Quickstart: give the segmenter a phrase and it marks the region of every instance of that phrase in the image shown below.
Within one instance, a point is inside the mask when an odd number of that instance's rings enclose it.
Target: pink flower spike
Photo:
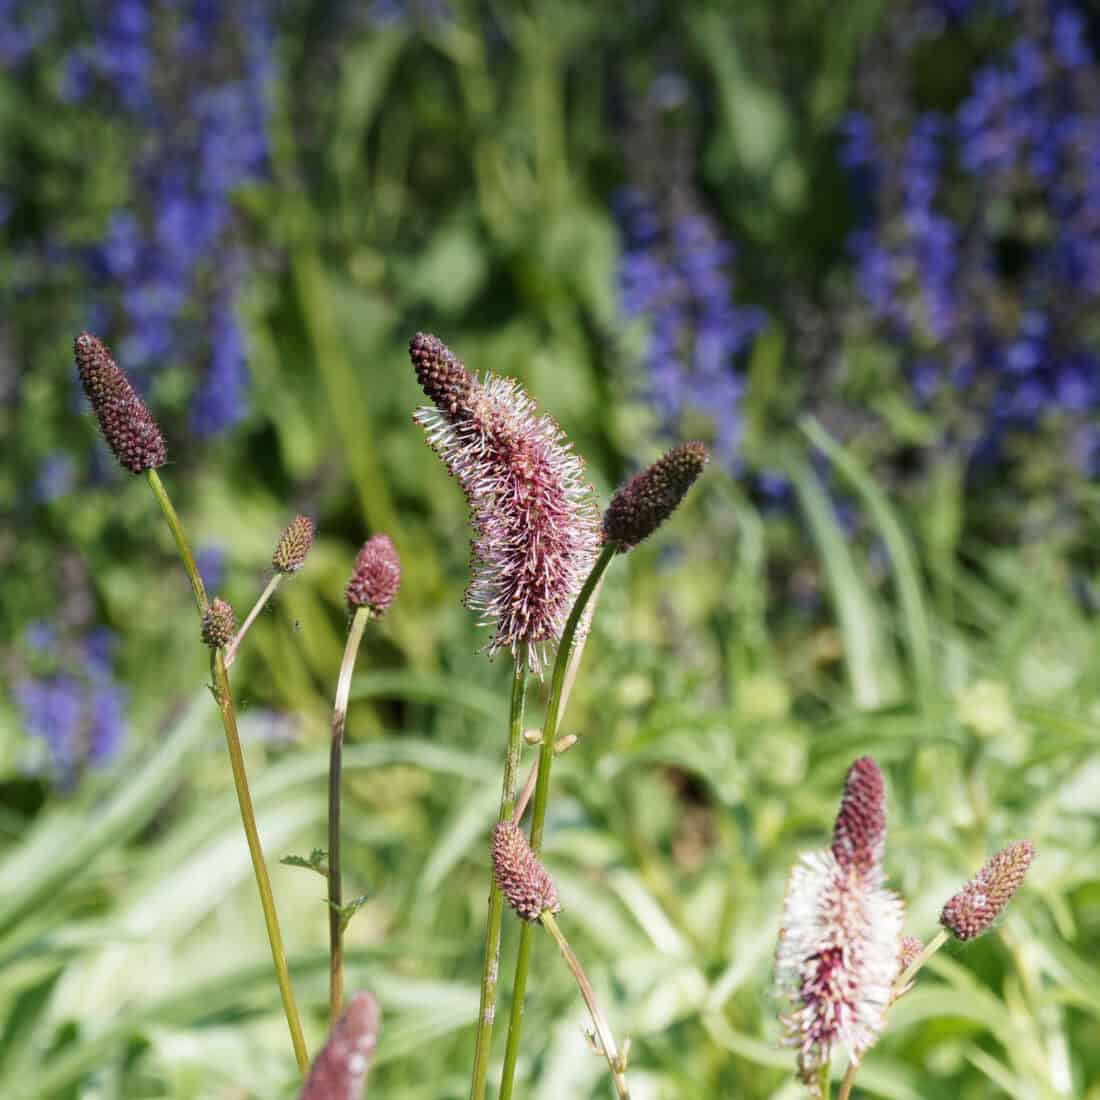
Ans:
[[[584,480],[584,465],[572,451],[552,417],[537,414],[533,402],[515,381],[490,375],[479,381],[437,338],[420,333],[410,342],[410,356],[422,387],[434,404],[417,409],[413,419],[424,428],[429,443],[464,491],[471,510],[473,576],[466,594],[466,605],[480,614],[482,623],[495,629],[488,651],[527,649],[530,670],[541,675],[547,648],[558,642],[571,606],[594,563],[600,544],[599,516],[590,486]]]
[[[1018,890],[1034,857],[1034,847],[1029,841],[1020,841],[1008,846],[989,859],[974,877],[944,905],[939,922],[959,941],[968,941],[987,932]]]
[[[849,769],[846,778],[839,811],[834,828],[831,850],[840,867],[853,868],[863,874],[876,874],[881,877],[880,867],[885,847],[885,789],[882,775],[874,761],[867,755],[856,760]]]
[[[380,1022],[379,1008],[373,996],[366,992],[360,992],[350,999],[343,1013],[335,1024],[325,1045],[315,1059],[298,1100],[359,1100],[367,1075],[371,1056],[376,1046]]]

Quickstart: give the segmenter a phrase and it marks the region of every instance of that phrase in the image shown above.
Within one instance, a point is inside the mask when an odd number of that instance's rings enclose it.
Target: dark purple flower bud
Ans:
[[[309,1075],[300,1093],[299,1100],[360,1100],[366,1079],[371,1057],[377,1043],[380,1021],[380,1012],[376,1001],[369,993],[359,992],[351,998],[339,1019],[333,1027],[327,1042],[313,1062]]]
[[[885,794],[883,776],[872,759],[865,756],[856,760],[848,771],[833,834],[832,851],[839,865],[846,869],[853,868],[864,875],[877,871],[884,853],[885,839]]]
[[[216,597],[209,605],[202,617],[201,634],[203,642],[212,649],[220,648],[226,646],[236,634],[236,622],[233,610],[229,603]]]
[[[314,534],[314,525],[311,519],[303,515],[298,515],[282,532],[273,555],[272,564],[276,571],[282,573],[295,573],[301,568],[312,546]]]
[[[375,616],[381,616],[391,604],[399,587],[401,574],[399,557],[389,537],[383,534],[375,534],[364,543],[356,559],[352,575],[346,589],[347,602],[350,608],[368,607]]]
[[[561,908],[552,879],[532,850],[521,828],[511,821],[502,821],[494,827],[491,851],[493,873],[498,887],[509,904],[523,920],[536,922],[543,911],[559,912]]]
[[[124,467],[134,473],[160,467],[166,463],[166,447],[159,428],[146,406],[123,372],[116,364],[103,344],[95,337],[85,332],[74,340],[74,355],[81,383],[99,423],[103,435],[115,456]]]
[[[435,336],[418,332],[410,341],[409,353],[418,381],[425,393],[439,410],[453,417],[459,414],[464,408],[475,380],[452,352]]]
[[[969,941],[987,932],[1018,890],[1033,859],[1034,849],[1030,842],[1020,840],[994,855],[968,883],[945,904],[939,922],[959,941]]]
[[[618,544],[624,552],[653,533],[672,513],[701,473],[708,459],[708,451],[704,444],[698,441],[685,443],[673,448],[655,463],[632,478],[616,492],[603,517],[604,538]]]

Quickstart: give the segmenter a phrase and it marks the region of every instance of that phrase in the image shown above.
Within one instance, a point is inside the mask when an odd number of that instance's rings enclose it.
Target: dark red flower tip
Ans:
[[[879,867],[884,853],[885,839],[885,789],[882,775],[871,757],[864,756],[854,762],[847,773],[839,811],[835,823],[831,848],[837,862],[846,869],[852,868],[863,874],[870,873]]]
[[[229,603],[216,597],[208,606],[202,617],[201,626],[202,641],[208,646],[215,649],[227,646],[236,634],[236,623],[234,611]]]
[[[164,439],[158,426],[139,395],[100,340],[85,331],[74,340],[74,357],[82,386],[89,400],[105,440],[122,466],[134,474],[164,466],[167,457]]]
[[[298,515],[282,532],[272,557],[272,565],[278,573],[294,573],[301,568],[313,544],[314,526],[312,519],[303,515]]]
[[[418,381],[425,393],[437,408],[452,417],[457,415],[464,407],[475,381],[458,358],[434,335],[418,333],[410,340],[409,353]]]
[[[966,942],[987,932],[1018,890],[1034,857],[1034,847],[1029,841],[1019,841],[1010,845],[993,856],[967,884],[946,903],[941,913],[940,922],[956,939]]]
[[[388,536],[384,534],[376,534],[367,540],[359,551],[351,577],[346,588],[346,600],[350,608],[367,607],[377,616],[382,615],[391,604],[399,588],[401,576],[400,561],[396,550]]]
[[[359,992],[352,997],[334,1026],[325,1045],[315,1058],[306,1081],[298,1100],[360,1100],[373,1052],[376,1047],[380,1025],[380,1011],[376,1001],[369,993]]]
[[[491,850],[492,867],[495,880],[505,899],[522,919],[532,922],[537,921],[543,911],[560,912],[560,906],[552,878],[534,854],[522,829],[511,821],[503,821],[494,826]]]
[[[606,540],[617,543],[624,552],[651,535],[673,512],[702,472],[708,458],[708,448],[702,442],[694,441],[675,446],[655,463],[633,477],[616,492],[603,517],[603,530]]]

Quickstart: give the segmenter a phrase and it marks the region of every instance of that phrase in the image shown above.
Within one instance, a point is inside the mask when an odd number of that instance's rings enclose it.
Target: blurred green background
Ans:
[[[342,592],[358,544],[376,530],[391,534],[405,566],[399,601],[363,646],[348,728],[344,895],[368,897],[350,926],[349,986],[375,992],[385,1018],[369,1095],[440,1099],[467,1095],[488,873],[486,836],[498,801],[509,673],[461,603],[469,546],[464,501],[409,417],[422,399],[404,349],[414,331],[434,331],[473,369],[518,377],[583,454],[601,499],[671,439],[708,438],[716,460],[672,523],[612,568],[563,731],[582,738],[556,765],[545,852],[565,906],[561,922],[630,1049],[635,1098],[798,1097],[780,1038],[770,971],[785,877],[800,851],[825,845],[847,764],[869,752],[888,775],[890,880],[908,899],[907,931],[928,939],[944,899],[997,847],[1027,836],[1039,851],[1026,888],[995,935],[936,957],[861,1070],[856,1093],[905,1100],[1100,1097],[1100,801],[1097,505],[1100,243],[1100,24],[1090,5],[1017,0],[683,3],[188,0],[0,1],[0,510],[0,652],[8,688],[0,702],[0,1095],[15,1098],[290,1098],[296,1083],[188,586],[146,484],[114,468],[75,385],[71,340],[85,326],[105,338],[147,397],[169,441],[165,477],[212,588],[244,614],[264,583],[276,536],[298,510],[318,521],[317,547],[254,627],[233,673],[259,818],[312,1049],[325,1033],[327,917],[322,880],[276,860],[323,846],[329,710],[347,622]],[[529,990],[519,1089],[538,1100],[611,1095],[604,1063],[585,1048],[583,1007],[548,938],[538,937]],[[516,922],[506,921],[504,974],[510,975]]]

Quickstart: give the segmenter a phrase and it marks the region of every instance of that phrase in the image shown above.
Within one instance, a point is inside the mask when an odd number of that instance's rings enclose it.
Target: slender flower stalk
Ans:
[[[227,668],[233,667],[239,648],[244,638],[282,581],[284,574],[276,572],[270,579],[234,637],[226,648],[225,659]]]
[[[360,1100],[373,1052],[376,1047],[380,1025],[380,1012],[376,1001],[369,993],[361,992],[351,998],[345,1011],[332,1026],[329,1038],[315,1060],[300,1094],[299,1100]]]
[[[123,467],[135,473],[144,472],[171,532],[191,585],[205,635],[211,625],[223,632],[227,621],[225,603],[217,609],[215,622],[210,620],[211,607],[181,521],[156,470],[168,460],[160,429],[122,371],[99,340],[85,332],[74,342],[74,354],[80,379],[107,442]],[[211,671],[214,694],[222,720],[240,812],[259,893],[278,986],[299,1069],[305,1073],[310,1062],[292,989],[272,891],[258,835],[220,636],[211,632]]]
[[[470,1094],[471,1100],[483,1100],[486,1089],[491,1040],[495,1015],[504,895],[491,872],[478,1025]],[[510,709],[509,731],[498,823],[509,823],[514,811],[522,737],[528,666],[528,657],[522,645],[515,656]]]
[[[400,583],[400,562],[391,541],[386,535],[378,534],[367,540],[357,556],[352,575],[346,587],[346,600],[353,615],[339,672],[333,711],[330,751],[328,814],[328,891],[330,946],[330,1025],[335,1026],[343,1008],[343,937],[346,921],[343,905],[340,832],[342,775],[342,751],[350,690],[357,656],[367,622],[384,614],[392,602]]]

